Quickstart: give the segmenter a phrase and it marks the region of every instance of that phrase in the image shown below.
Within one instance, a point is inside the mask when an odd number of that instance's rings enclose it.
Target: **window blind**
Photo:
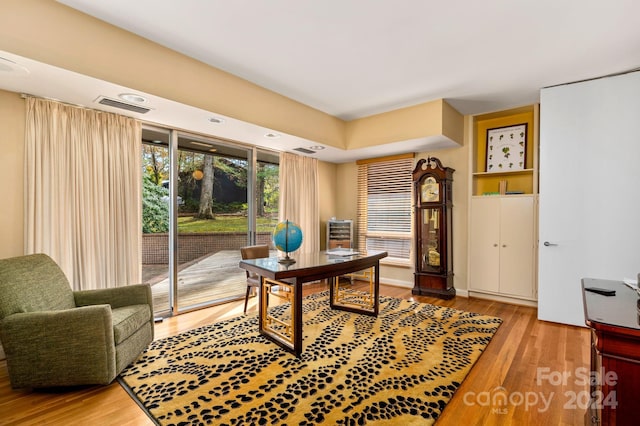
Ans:
[[[406,261],[410,260],[410,254],[412,241],[411,224],[412,219],[411,215],[413,155],[411,155],[358,163],[358,198],[357,202],[358,218],[358,251],[388,251],[388,259]]]

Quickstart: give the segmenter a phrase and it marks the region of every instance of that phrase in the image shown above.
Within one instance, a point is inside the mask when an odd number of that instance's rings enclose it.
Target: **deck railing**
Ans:
[[[221,232],[219,233],[184,233],[179,235],[178,240],[178,258],[179,263],[189,262],[211,253],[223,250],[238,250],[243,246],[247,245],[247,232],[229,232],[227,233]],[[168,233],[142,234],[142,264],[157,264],[168,264],[169,260],[169,250]],[[258,244],[272,244],[271,239],[271,233],[266,232],[256,234],[256,239]]]

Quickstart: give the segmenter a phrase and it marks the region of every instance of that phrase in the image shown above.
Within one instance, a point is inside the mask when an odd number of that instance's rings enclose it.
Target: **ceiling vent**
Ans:
[[[148,113],[151,109],[149,108],[124,102],[103,96],[100,96],[96,101],[100,104],[126,110],[143,114]]]
[[[314,154],[315,152],[311,150],[305,148],[299,147],[298,148],[294,148],[293,150],[301,152],[307,154]]]

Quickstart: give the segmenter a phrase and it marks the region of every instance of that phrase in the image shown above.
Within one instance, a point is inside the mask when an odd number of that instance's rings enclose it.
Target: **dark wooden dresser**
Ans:
[[[581,281],[586,325],[591,328],[591,400],[585,423],[595,425],[631,425],[640,424],[640,312],[637,292],[627,286],[621,281],[603,280],[586,278]],[[606,296],[584,290],[589,287],[595,287],[616,290],[615,296]]]

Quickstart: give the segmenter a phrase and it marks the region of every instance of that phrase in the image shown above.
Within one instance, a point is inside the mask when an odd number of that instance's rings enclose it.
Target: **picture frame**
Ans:
[[[513,171],[524,170],[526,166],[527,128],[527,122],[520,124],[495,128],[487,129],[486,146],[486,173],[501,173]]]

